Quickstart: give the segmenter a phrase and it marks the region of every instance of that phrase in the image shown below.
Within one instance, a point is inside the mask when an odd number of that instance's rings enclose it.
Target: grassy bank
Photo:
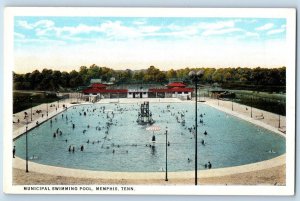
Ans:
[[[48,103],[53,102],[59,100],[55,93],[39,91],[14,91],[13,94],[13,113],[16,113],[27,109],[44,103]]]
[[[236,98],[233,101],[241,104],[250,106],[267,111],[285,116],[286,112],[286,95],[284,94],[278,93],[256,92],[251,91],[247,90],[230,90],[236,94]]]

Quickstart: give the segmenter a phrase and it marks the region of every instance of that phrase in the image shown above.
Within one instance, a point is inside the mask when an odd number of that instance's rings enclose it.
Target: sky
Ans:
[[[90,66],[94,64],[115,69],[130,69],[134,70],[147,68],[152,65],[162,70],[177,69],[188,67],[255,67],[259,66],[269,68],[285,66],[288,52],[286,46],[286,20],[278,18],[217,18],[157,17],[43,17],[19,16],[14,18],[14,71],[18,73],[30,72],[36,69],[40,70],[47,68],[64,71],[78,70],[80,66]]]

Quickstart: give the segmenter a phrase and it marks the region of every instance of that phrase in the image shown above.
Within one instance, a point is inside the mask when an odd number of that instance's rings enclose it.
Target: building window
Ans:
[[[188,92],[184,92],[184,94],[188,94]]]
[[[146,94],[146,92],[143,92],[143,94]]]
[[[131,91],[130,93],[129,91],[129,95],[132,95]]]

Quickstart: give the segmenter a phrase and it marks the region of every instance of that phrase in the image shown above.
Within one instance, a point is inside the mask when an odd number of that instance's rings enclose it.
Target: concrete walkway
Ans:
[[[165,175],[165,171],[159,172],[122,172],[100,171],[95,171],[76,169],[67,168],[45,165],[36,163],[29,161],[29,171],[45,174],[58,176],[75,177],[80,178],[119,179],[133,180],[154,179],[162,179]],[[232,167],[214,169],[206,170],[198,170],[199,178],[204,178],[219,177],[237,174],[261,170],[279,166],[285,164],[286,155],[284,154],[272,159],[256,163]],[[180,172],[168,172],[169,178],[176,179],[185,179],[194,178],[195,171],[182,171]],[[25,172],[25,160],[16,157],[14,160],[14,168],[23,169]]]
[[[229,101],[225,101],[212,99],[206,99],[206,101],[202,103],[205,104],[215,108],[231,115],[239,118],[259,126],[272,131],[280,135],[285,137],[285,133],[286,117],[281,115],[279,120],[279,116],[279,115],[265,111],[256,108],[252,108],[252,118],[251,115],[251,108],[247,106],[236,103],[233,103]],[[279,126],[279,122],[280,120],[280,128]]]

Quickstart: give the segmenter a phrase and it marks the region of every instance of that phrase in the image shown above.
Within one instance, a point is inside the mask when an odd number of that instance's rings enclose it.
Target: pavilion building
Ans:
[[[149,93],[153,94],[150,96],[154,96],[153,95],[158,98],[179,98],[185,100],[190,100],[192,95],[193,89],[194,88],[187,88],[185,84],[181,82],[172,82],[165,87],[167,88],[153,88],[149,89]]]
[[[126,89],[113,89],[109,87],[105,84],[97,83],[92,83],[90,86],[82,91],[83,95],[83,98],[90,102],[95,102],[99,100],[99,99],[108,98],[126,98],[128,90]]]
[[[174,82],[170,83],[164,87],[160,88],[145,88],[143,87],[131,89],[120,89],[112,88],[106,84],[98,83],[93,82],[89,87],[83,90],[83,96],[87,101],[94,102],[100,99],[105,98],[179,98],[183,100],[190,100],[192,96],[193,88],[188,88],[184,83],[180,82]]]

